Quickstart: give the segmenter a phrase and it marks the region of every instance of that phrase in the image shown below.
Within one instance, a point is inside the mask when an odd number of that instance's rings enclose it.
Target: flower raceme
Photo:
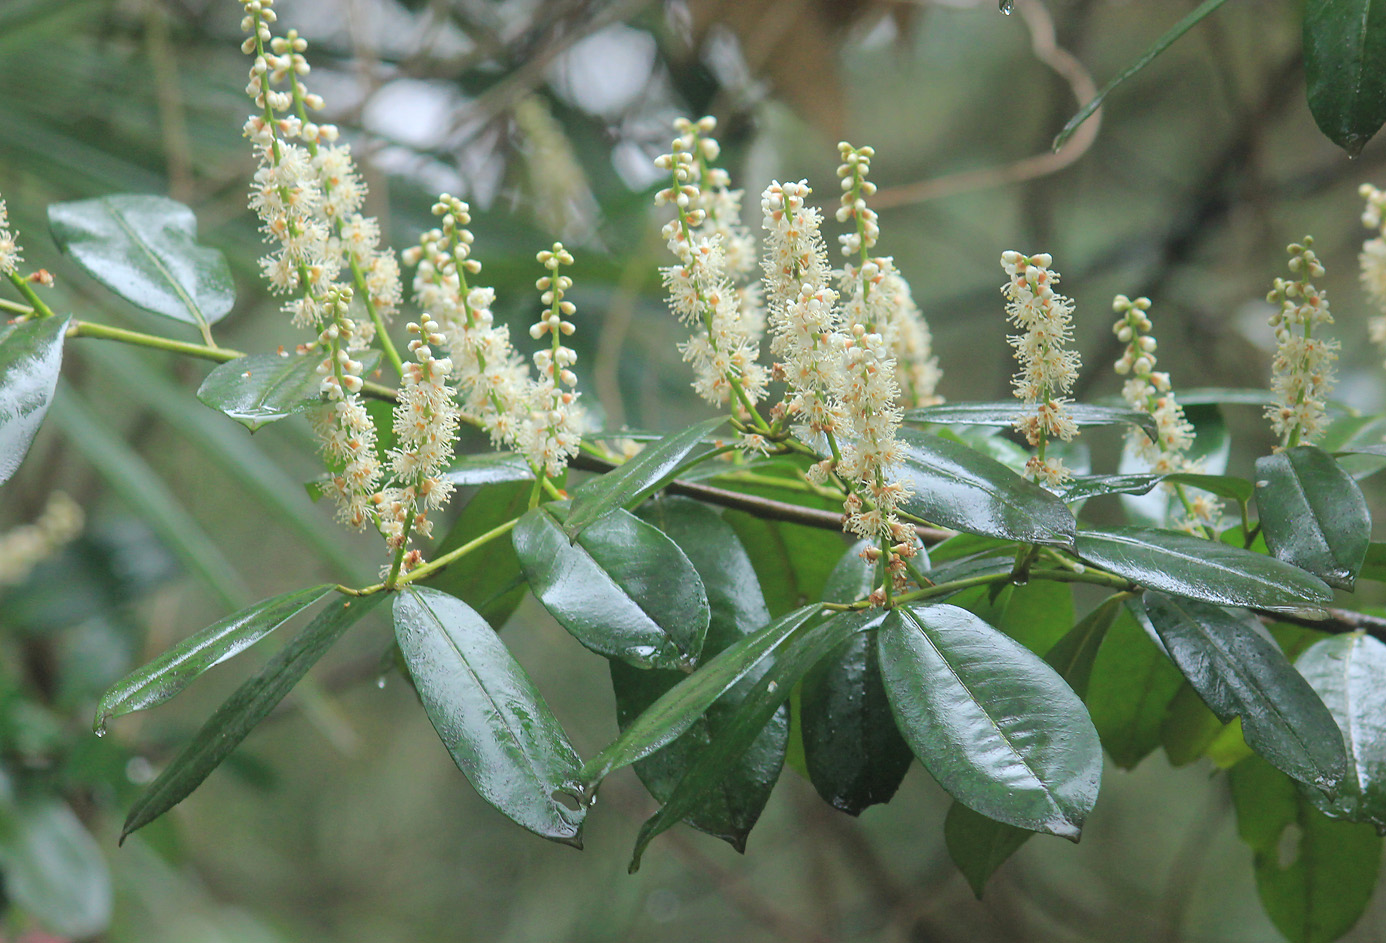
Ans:
[[[16,235],[7,228],[9,224],[6,203],[0,199],[0,273],[11,275],[17,273],[19,264],[23,261],[21,248],[18,243]]]
[[[1375,235],[1364,242],[1359,258],[1361,285],[1368,298],[1381,313],[1371,318],[1368,325],[1371,341],[1386,350],[1386,192],[1364,182],[1359,189],[1359,194],[1366,202],[1362,218],[1363,225],[1375,231]]]
[[[1335,381],[1333,362],[1337,360],[1338,341],[1313,336],[1315,327],[1332,324],[1327,295],[1313,284],[1312,279],[1324,277],[1325,270],[1312,249],[1313,239],[1307,236],[1302,243],[1286,247],[1290,257],[1288,265],[1295,279],[1276,278],[1267,300],[1279,308],[1270,318],[1278,344],[1273,362],[1271,386],[1277,401],[1266,409],[1266,415],[1284,447],[1307,444],[1322,434],[1326,426],[1326,398]]]

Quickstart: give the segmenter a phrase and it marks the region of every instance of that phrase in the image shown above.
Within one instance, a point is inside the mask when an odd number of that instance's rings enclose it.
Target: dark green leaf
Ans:
[[[881,677],[875,630],[854,634],[808,672],[800,689],[799,719],[806,766],[810,780],[822,798],[840,811],[856,816],[872,804],[888,802],[896,792],[914,758],[912,752],[897,729]],[[876,568],[859,557],[864,541],[847,552],[829,578],[824,600],[850,603],[869,594],[875,584]]]
[[[701,422],[647,445],[632,459],[585,484],[574,493],[571,509],[564,524],[565,530],[572,538],[598,518],[615,509],[624,507],[657,490],[670,480],[686,456],[715,428],[725,422],[725,417],[716,417]]]
[[[1113,78],[1068,121],[1052,143],[1052,149],[1057,152],[1066,143],[1076,130],[1100,108],[1108,94],[1127,79],[1139,72],[1202,19],[1220,7],[1225,0],[1207,0],[1182,18],[1169,30],[1158,38],[1142,55]]]
[[[1349,773],[1336,800],[1330,800],[1315,791],[1309,796],[1321,810],[1331,816],[1372,823],[1381,832],[1386,832],[1386,683],[1386,645],[1374,638],[1360,633],[1351,633],[1321,640],[1310,647],[1296,661],[1296,667],[1323,700],[1336,721],[1345,741]]]
[[[949,605],[925,605],[891,610],[879,635],[881,672],[898,725],[918,758],[945,790],[977,812],[1007,824],[1076,839],[1096,799],[1102,764],[1100,743],[1082,703],[1051,667],[1024,647],[965,610]]]
[[[107,929],[112,913],[112,886],[106,862],[96,842],[69,806],[53,797],[0,801],[0,871],[3,875],[3,893],[8,902],[29,914],[50,933],[66,938],[93,938]]]
[[[1358,574],[1358,578],[1379,581],[1386,581],[1386,543],[1375,542],[1370,544],[1364,558],[1364,563]]]
[[[204,672],[247,648],[332,592],[333,585],[326,584],[270,597],[222,619],[167,650],[157,658],[124,678],[105,693],[98,706],[95,727],[97,734],[104,734],[107,721],[111,718],[157,705],[173,697]]]
[[[276,706],[343,633],[379,603],[387,595],[382,593],[331,604],[224,702],[138,799],[123,825],[121,839],[164,814],[193,791]]]
[[[1159,732],[1160,741],[1170,765],[1177,768],[1187,765],[1207,755],[1227,727],[1207,706],[1192,685],[1182,680],[1167,707]]]
[[[493,629],[464,602],[430,588],[410,588],[396,595],[393,607],[395,637],[429,719],[460,770],[484,799],[518,824],[543,837],[581,848],[581,826],[586,813],[585,794],[577,775],[581,762],[559,723],[522,667],[516,662]],[[564,794],[578,801],[579,809],[571,810],[558,798]]]
[[[705,661],[765,627],[770,620],[751,562],[734,534],[713,509],[687,498],[668,497],[642,505],[639,516],[654,524],[684,550],[702,579],[708,595],[711,619],[701,661]],[[789,730],[788,708],[783,706],[686,821],[694,827],[726,840],[740,851],[765,805],[783,764]],[[709,707],[705,715],[678,739],[634,765],[637,775],[657,800],[666,802],[696,758],[719,735],[773,659],[765,657]],[[616,661],[610,663],[619,726],[623,730],[685,678],[681,672],[637,669]]]
[[[1366,502],[1356,482],[1331,456],[1314,446],[1297,446],[1256,460],[1256,501],[1262,532],[1271,551],[1279,559],[1312,573],[1332,586],[1350,590],[1363,563],[1371,537],[1371,520]]]
[[[441,477],[460,487],[534,480],[534,474],[527,461],[520,455],[510,452],[497,452],[467,455],[457,458],[452,465]]]
[[[0,328],[0,484],[7,482],[21,464],[53,400],[62,362],[64,338],[69,319],[53,317]]]
[[[142,309],[204,328],[218,321],[233,309],[234,289],[228,265],[221,252],[196,244],[196,219],[188,207],[164,197],[127,194],[49,205],[48,214],[53,236],[59,247],[100,283]]]
[[[663,695],[622,730],[620,736],[584,766],[581,775],[585,783],[596,784],[612,771],[641,760],[672,742],[691,727],[713,703],[777,649],[818,610],[818,606],[805,606],[782,617],[724,650]]]
[[[200,401],[246,426],[252,432],[264,425],[321,405],[325,402],[321,388],[322,376],[316,371],[322,357],[308,355],[249,354],[219,365],[207,375],[196,394]],[[361,354],[366,371],[372,370],[379,357],[379,351],[368,351]]]
[[[1106,633],[1096,654],[1086,696],[1089,712],[1103,744],[1113,761],[1122,768],[1131,769],[1160,744],[1162,725],[1170,702],[1184,682],[1180,674],[1129,613],[1123,611]]]
[[[1305,0],[1302,37],[1307,96],[1310,110],[1323,134],[1355,158],[1386,121],[1386,4],[1378,0]]]
[[[1178,473],[1165,475],[1150,474],[1099,475],[1078,477],[1070,480],[1062,496],[1063,501],[1069,503],[1093,497],[1118,494],[1144,495],[1163,482],[1192,487],[1240,502],[1251,500],[1255,485],[1249,480],[1233,476]]]
[[[772,616],[778,617],[806,603],[821,600],[827,578],[846,547],[844,535],[838,531],[758,518],[748,513],[728,510],[722,517],[733,529],[749,554],[755,567]]]
[[[901,502],[902,509],[937,524],[970,533],[1018,541],[1070,546],[1077,527],[1072,515],[1059,498],[977,451],[942,437],[907,429],[899,431],[905,458],[895,470],[896,477],[914,493]]]
[[[1055,669],[1080,698],[1086,698],[1097,655],[1108,633],[1124,609],[1121,598],[1113,595],[1087,615],[1046,652],[1044,660]]]
[[[1285,658],[1276,644],[1251,616],[1237,616],[1217,607],[1155,593],[1146,593],[1144,610],[1170,657],[1210,709],[1225,723],[1240,716],[1245,741],[1271,764],[1297,780],[1335,792],[1346,776],[1347,765],[1342,738],[1331,714],[1314,690]]]
[[[504,625],[524,598],[526,587],[523,571],[511,540],[499,538],[479,551],[465,555],[424,582],[431,587],[461,599],[478,612],[488,624],[499,627]],[[460,547],[527,512],[532,483],[518,482],[482,487],[467,503],[435,552],[438,557]]]
[[[1079,557],[1148,588],[1217,604],[1287,611],[1320,606],[1332,600],[1331,590],[1315,577],[1289,564],[1240,548],[1179,533],[1144,527],[1124,527],[1108,529],[1093,528],[1079,533],[1076,544]]]
[[[773,665],[746,695],[741,707],[728,720],[716,739],[697,758],[664,806],[641,826],[630,866],[632,872],[638,869],[642,855],[649,842],[692,812],[706,793],[746,751],[788,698],[795,686],[810,668],[852,634],[878,625],[881,617],[878,612],[867,611],[838,614],[799,631],[777,655]]]
[[[568,509],[565,503],[543,505],[527,513],[513,531],[513,544],[532,590],[557,621],[585,646],[602,655],[626,661],[636,666],[690,670],[697,663],[709,622],[708,602],[700,578],[685,554],[659,530],[618,508],[584,530],[572,543],[562,527]]]
[[[1003,427],[1010,427],[1026,407],[1017,401],[948,404],[905,410],[904,421],[918,423],[970,424]],[[1122,407],[1110,407],[1070,403],[1065,412],[1079,426],[1102,426],[1129,424],[1143,429],[1152,440],[1157,434],[1157,428],[1152,417],[1143,411]]]
[[[1253,849],[1253,867],[1260,898],[1274,925],[1293,943],[1330,943],[1347,933],[1359,919],[1372,898],[1380,863],[1382,841],[1370,826],[1329,819],[1313,809],[1293,782],[1257,757],[1250,757],[1232,769],[1229,776],[1239,835]]]

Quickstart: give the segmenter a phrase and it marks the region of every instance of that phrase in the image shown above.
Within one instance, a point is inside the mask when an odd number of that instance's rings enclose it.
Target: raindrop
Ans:
[[[999,0],[999,9],[1001,13],[1008,16],[1012,14],[1014,6],[1014,0]]]
[[[95,728],[95,734],[98,738],[105,737],[107,732],[104,722]]]
[[[383,674],[378,676],[376,680],[376,687],[379,689],[384,689],[386,686],[386,679]]]

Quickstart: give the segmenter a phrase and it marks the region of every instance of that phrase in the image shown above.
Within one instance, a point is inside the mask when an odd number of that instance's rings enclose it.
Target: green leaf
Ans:
[[[1315,446],[1297,446],[1256,460],[1256,500],[1260,522],[1267,544],[1275,557],[1318,576],[1331,586],[1351,590],[1365,558],[1371,538],[1371,517],[1358,483],[1328,454]]]
[[[1075,519],[1061,500],[1033,482],[1027,481],[1000,463],[968,447],[938,436],[903,428],[898,434],[903,447],[903,460],[895,470],[896,477],[914,493],[901,502],[901,509],[937,524],[968,533],[1030,543],[1071,546],[1076,530]]]
[[[879,635],[881,671],[897,723],[916,756],[945,790],[972,809],[1003,823],[1076,840],[1096,798],[1102,766],[1100,741],[1081,702],[1051,667],[1024,647],[965,610],[949,605],[925,605],[891,610]]]
[[[1207,477],[1221,477],[1227,467],[1231,449],[1231,437],[1220,406],[1213,404],[1186,404],[1181,393],[1179,399],[1185,410],[1185,417],[1194,429],[1195,440],[1185,456],[1196,464]],[[1171,520],[1185,515],[1183,504],[1173,493],[1162,490],[1144,495],[1125,494],[1119,499],[1131,522],[1138,524],[1165,525]],[[1148,473],[1151,465],[1136,449],[1129,437],[1124,443],[1118,467],[1120,473]],[[1231,497],[1240,502],[1240,497]]]
[[[1382,841],[1369,826],[1332,820],[1315,811],[1292,781],[1255,756],[1232,768],[1229,778],[1239,835],[1253,850],[1253,868],[1261,901],[1272,922],[1291,943],[1330,943],[1346,934],[1360,918],[1373,896],[1380,863]]]
[[[1170,657],[1209,708],[1224,724],[1240,716],[1245,741],[1272,765],[1298,780],[1334,792],[1346,777],[1347,763],[1341,735],[1331,713],[1307,682],[1286,659],[1274,641],[1251,616],[1239,617],[1217,607],[1155,593],[1146,593],[1143,609]]]
[[[1025,410],[1025,406],[1017,401],[947,404],[905,410],[904,421],[918,423],[966,424],[1005,427],[1011,427],[1018,416]],[[1146,412],[1123,407],[1113,407],[1071,403],[1067,405],[1066,414],[1079,426],[1105,426],[1126,424],[1142,428],[1153,441],[1158,432],[1153,418]]]
[[[846,547],[845,536],[838,531],[758,518],[748,513],[730,510],[723,513],[723,520],[731,526],[749,554],[755,567],[772,616],[778,617],[804,604],[822,599],[826,580]]]
[[[410,588],[396,595],[393,607],[395,637],[429,719],[459,769],[483,798],[516,823],[542,837],[581,848],[581,826],[586,813],[586,797],[577,773],[582,763],[563,730],[527,674],[510,653],[493,629],[464,602],[430,588]],[[572,811],[559,798],[562,794],[573,798],[580,807]]]
[[[455,460],[450,468],[440,476],[457,487],[482,485],[534,480],[533,470],[522,456],[512,452],[496,452],[461,456]]]
[[[309,355],[249,354],[219,365],[206,376],[196,395],[202,403],[227,415],[253,432],[262,426],[326,403],[321,388],[322,376],[316,371],[322,357]],[[379,352],[372,350],[360,355],[368,373],[379,360]]]
[[[1192,685],[1182,680],[1167,708],[1160,730],[1160,741],[1170,765],[1176,768],[1187,765],[1207,755],[1210,749],[1228,727],[1207,706]]]
[[[465,555],[423,582],[435,589],[461,599],[478,612],[487,623],[497,627],[505,624],[523,599],[527,590],[523,571],[512,540],[497,539],[480,550]],[[520,482],[491,485],[481,488],[466,504],[438,547],[435,556],[440,556],[458,548],[525,513],[533,489],[531,483]]]
[[[1054,151],[1061,149],[1077,129],[1100,108],[1108,95],[1123,82],[1143,69],[1197,23],[1220,7],[1225,0],[1204,0],[1206,1],[1182,18],[1169,30],[1158,38],[1141,56],[1115,76],[1066,123],[1051,145]]]
[[[114,717],[160,704],[176,695],[202,673],[246,649],[334,591],[331,583],[270,597],[222,619],[167,650],[156,659],[119,681],[103,695],[97,709],[95,729],[98,735],[104,735],[107,722]]]
[[[0,326],[0,485],[9,480],[21,464],[53,400],[62,362],[64,337],[70,319],[53,317],[10,326]]]
[[[204,330],[230,312],[234,304],[234,287],[225,257],[219,251],[196,244],[196,220],[190,208],[164,197],[127,194],[49,205],[48,213],[52,234],[60,249],[74,259],[89,275],[126,300],[147,311],[195,325]]]
[[[91,938],[107,930],[112,914],[112,886],[107,864],[95,840],[67,804],[52,798],[25,799],[0,801],[0,869],[4,882],[4,894],[10,904],[26,912],[50,933],[66,938]]]
[[[198,786],[280,702],[343,633],[383,600],[382,593],[331,604],[225,701],[136,801],[122,828],[121,840],[178,804]]]
[[[1222,388],[1209,387],[1178,390],[1177,399],[1182,406],[1235,405],[1265,406],[1277,401],[1276,395],[1270,390],[1247,388]]]
[[[513,544],[528,581],[537,598],[569,633],[592,651],[642,667],[690,670],[697,663],[709,622],[708,600],[700,578],[685,554],[665,534],[620,508],[585,529],[572,543],[562,526],[568,509],[566,503],[546,504],[527,513],[513,531]]]
[[[705,661],[765,627],[771,621],[750,560],[733,532],[712,509],[688,498],[668,497],[643,505],[639,516],[657,526],[683,549],[702,579],[708,595],[711,619],[701,659]],[[789,710],[783,706],[688,818],[688,824],[744,850],[746,837],[760,816],[783,764],[789,732]],[[719,736],[750,690],[769,667],[773,659],[765,657],[707,708],[706,714],[673,742],[635,764],[635,771],[652,796],[662,802],[668,799],[699,754]],[[681,672],[638,669],[613,660],[610,664],[619,727],[623,730],[685,678]]]
[[[631,873],[638,870],[643,853],[649,842],[692,812],[706,793],[746,751],[788,698],[794,688],[810,668],[852,634],[878,625],[881,618],[879,612],[840,613],[797,632],[778,654],[772,666],[747,693],[741,706],[729,719],[717,738],[697,758],[666,803],[640,828],[630,866]]]
[[[586,784],[596,784],[611,772],[643,759],[672,742],[691,727],[713,703],[779,648],[819,610],[819,606],[805,606],[780,618],[724,650],[663,695],[622,730],[617,738],[584,766],[580,776]]]
[[[1178,473],[1174,474],[1128,474],[1083,476],[1070,479],[1061,498],[1066,504],[1089,498],[1117,494],[1145,495],[1161,483],[1180,484],[1215,494],[1239,502],[1250,501],[1254,491],[1254,484],[1249,480],[1233,476]]]
[[[914,758],[895,723],[881,677],[875,629],[854,634],[809,671],[800,687],[799,724],[809,779],[825,802],[848,814],[857,815],[873,804],[888,802],[897,790]],[[859,556],[866,542],[859,542],[845,554],[828,580],[824,600],[846,603],[866,597],[875,586],[877,569]]]
[[[1033,580],[1023,585],[995,584],[962,591],[948,600],[953,604],[966,609],[1042,657],[1074,627],[1075,612],[1071,585],[1056,581]],[[935,582],[941,581],[935,573]],[[1010,559],[1013,568],[1014,557]]]
[[[1119,767],[1132,769],[1160,744],[1162,725],[1170,702],[1184,682],[1178,671],[1128,612],[1123,610],[1102,640],[1093,663],[1086,698],[1090,715],[1107,752]]]
[[[1332,591],[1316,577],[1286,563],[1241,548],[1173,532],[1143,527],[1123,527],[1107,529],[1094,528],[1080,532],[1075,545],[1080,558],[1149,588],[1220,605],[1253,607],[1276,611],[1291,611],[1323,605],[1332,600]]]
[[[1086,698],[1098,652],[1108,633],[1124,610],[1121,597],[1114,594],[1089,613],[1046,652],[1045,661],[1053,667],[1081,699]]]
[[[1310,110],[1322,133],[1355,158],[1386,121],[1386,4],[1379,0],[1305,0],[1302,37],[1307,95]]]
[[[1325,703],[1341,731],[1347,752],[1348,774],[1337,797],[1334,801],[1312,790],[1309,795],[1320,810],[1329,815],[1373,824],[1380,833],[1386,833],[1386,683],[1386,645],[1371,636],[1353,632],[1321,640],[1310,647],[1297,659],[1295,666]]]
[[[574,537],[595,520],[615,509],[624,507],[657,490],[673,478],[681,462],[712,430],[726,421],[724,417],[714,417],[646,445],[636,456],[612,470],[586,483],[573,494],[571,509],[563,526],[570,537]]]

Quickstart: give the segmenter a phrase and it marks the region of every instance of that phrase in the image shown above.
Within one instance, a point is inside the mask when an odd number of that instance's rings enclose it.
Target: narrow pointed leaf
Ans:
[[[1010,427],[1026,407],[1016,401],[948,404],[906,410],[904,417],[905,422],[924,423],[965,424],[1004,427]],[[1068,405],[1066,412],[1078,426],[1104,426],[1126,424],[1142,428],[1153,440],[1158,433],[1153,417],[1143,411],[1122,407],[1099,406],[1073,403]]]
[[[1321,580],[1290,564],[1230,545],[1163,530],[1141,527],[1123,527],[1107,529],[1094,528],[1080,532],[1075,547],[1080,558],[1151,589],[1220,605],[1252,607],[1277,611],[1290,611],[1327,604],[1332,598],[1332,592]]]
[[[270,597],[222,619],[167,650],[153,661],[122,679],[103,695],[98,706],[95,727],[98,733],[104,733],[106,724],[111,718],[160,704],[176,695],[202,673],[242,651],[334,591],[331,583]]]
[[[879,635],[881,670],[898,726],[918,758],[946,791],[972,809],[1006,824],[1076,839],[1096,799],[1102,764],[1100,741],[1081,702],[1059,676],[1036,655],[965,610],[949,605],[925,605],[891,610]]]
[[[1306,89],[1310,110],[1322,133],[1355,158],[1386,121],[1386,4],[1379,0],[1306,0],[1303,18],[1303,42]]]
[[[322,377],[316,370],[323,358],[310,355],[249,354],[219,365],[207,375],[197,392],[197,397],[204,405],[220,411],[253,432],[265,425],[323,404]],[[369,351],[362,354],[365,370],[369,373],[379,359],[379,351]]]
[[[512,541],[502,536],[474,552],[467,554],[423,582],[427,585],[462,600],[478,612],[487,623],[498,628],[503,627],[525,596],[527,590],[524,573]],[[482,487],[465,505],[435,552],[438,556],[459,548],[526,512],[533,483],[506,482]]]
[[[384,593],[332,603],[217,709],[189,743],[173,759],[134,804],[122,828],[121,839],[154,820],[186,798],[209,775],[282,700],[342,634],[382,601]]]
[[[580,833],[587,806],[571,811],[557,796],[584,796],[577,774],[581,762],[563,730],[523,668],[516,662],[493,629],[462,601],[430,588],[410,588],[398,594],[393,605],[395,637],[429,719],[454,761],[480,795],[517,824],[545,838],[581,847]]]
[[[903,460],[893,473],[913,493],[901,502],[902,509],[934,523],[969,533],[1025,542],[1070,546],[1077,528],[1071,513],[1059,498],[996,461],[964,445],[939,436],[906,429],[898,434],[905,451]]]
[[[1386,644],[1366,634],[1352,633],[1322,640],[1314,644],[1297,659],[1295,666],[1324,701],[1342,733],[1348,758],[1348,775],[1337,798],[1332,800],[1315,791],[1309,791],[1310,798],[1319,809],[1330,816],[1371,823],[1381,833],[1386,833],[1386,683]]]
[[[581,777],[586,784],[596,784],[611,772],[643,759],[672,742],[691,727],[713,703],[779,648],[819,610],[819,606],[806,606],[789,613],[724,650],[663,695],[622,730],[618,737],[582,768]]]
[[[62,362],[64,337],[70,319],[53,317],[10,326],[0,326],[0,485],[9,480],[21,464],[53,400]]]
[[[1331,943],[1346,934],[1362,916],[1373,896],[1380,865],[1382,840],[1368,825],[1332,820],[1314,810],[1293,782],[1258,757],[1251,757],[1232,768],[1229,777],[1239,836],[1253,850],[1253,869],[1260,898],[1270,920],[1291,943]]]
[[[98,937],[108,928],[112,913],[113,895],[109,870],[99,845],[69,806],[55,798],[36,797],[0,802],[0,871],[4,876],[5,903],[28,914],[49,932],[71,940]]]
[[[582,644],[599,654],[623,660],[636,666],[692,670],[700,654],[709,621],[708,601],[700,578],[685,554],[663,533],[623,509],[615,509],[571,541],[562,526],[569,508],[563,503],[544,505],[527,513],[513,531],[513,544],[530,586],[543,605]]]
[[[234,287],[227,262],[221,252],[196,244],[196,218],[185,205],[163,197],[125,194],[51,205],[48,212],[52,233],[59,247],[100,283],[142,309],[201,327],[213,324],[230,312],[234,303]]]
[[[634,457],[616,468],[585,484],[575,492],[564,527],[570,537],[574,537],[595,520],[617,508],[621,508],[656,490],[668,482],[686,456],[715,428],[725,422],[724,417],[714,417],[648,444]]]
[[[708,595],[711,617],[701,661],[706,661],[766,626],[771,621],[751,562],[733,532],[710,507],[684,497],[667,497],[642,505],[639,516],[657,526],[683,549],[702,579]],[[744,850],[746,837],[760,816],[783,764],[790,729],[787,705],[778,712],[687,819],[688,824]],[[767,656],[710,706],[704,716],[672,743],[635,764],[636,773],[654,798],[665,802],[700,753],[716,739],[774,658]],[[636,668],[614,660],[610,665],[619,726],[623,730],[687,676],[679,672]]]
[[[1316,575],[1330,585],[1351,590],[1371,542],[1371,519],[1363,493],[1351,476],[1329,454],[1314,446],[1297,446],[1256,460],[1256,501],[1261,526],[1268,546],[1275,557]]]
[[[1045,653],[1044,660],[1053,667],[1081,699],[1086,698],[1097,655],[1109,631],[1124,610],[1120,596],[1113,596],[1106,600],[1082,619],[1051,648]]]
[[[1065,488],[1062,499],[1067,503],[1094,497],[1118,494],[1145,495],[1161,483],[1179,484],[1205,491],[1239,502],[1251,500],[1255,485],[1249,480],[1232,476],[1178,473],[1174,474],[1129,474],[1084,476],[1071,479]]]
[[[1166,656],[1129,614],[1123,611],[1108,630],[1099,647],[1092,667],[1085,699],[1095,727],[1108,754],[1119,767],[1130,770],[1161,744],[1161,732],[1168,707],[1183,683],[1182,677]]]
[[[1277,645],[1251,617],[1239,617],[1217,607],[1156,593],[1146,593],[1143,608],[1170,657],[1209,708],[1224,724],[1240,716],[1245,741],[1272,765],[1301,782],[1335,792],[1348,772],[1342,737],[1331,713],[1310,685],[1285,658]]]
[[[748,692],[740,708],[730,717],[717,738],[700,755],[681,780],[665,805],[640,828],[630,865],[631,872],[638,870],[643,853],[649,842],[692,812],[706,793],[746,751],[788,698],[795,686],[810,668],[850,635],[879,624],[880,614],[867,611],[840,614],[804,628],[778,653],[773,665]]]

